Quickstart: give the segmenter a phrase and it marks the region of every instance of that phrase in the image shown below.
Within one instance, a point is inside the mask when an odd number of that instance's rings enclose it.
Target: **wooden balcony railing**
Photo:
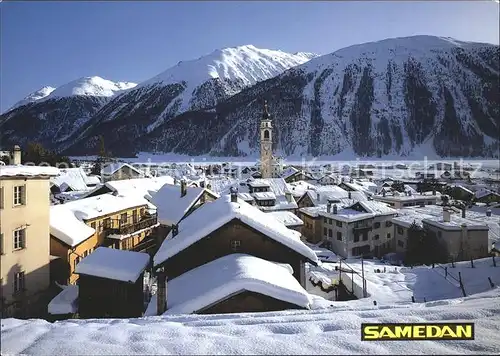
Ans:
[[[115,225],[118,224],[118,227],[113,227],[105,228],[106,234],[117,234],[124,235],[131,234],[135,232],[152,226],[157,224],[157,214],[152,214],[141,218],[136,222],[130,222],[128,221],[124,223],[120,222],[122,221],[115,222]]]

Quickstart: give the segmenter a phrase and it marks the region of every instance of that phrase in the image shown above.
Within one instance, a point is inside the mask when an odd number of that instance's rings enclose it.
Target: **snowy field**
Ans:
[[[500,287],[487,292],[469,297],[445,301],[399,305],[374,306],[362,301],[338,302],[331,308],[325,310],[276,312],[272,313],[220,315],[189,315],[154,317],[134,319],[69,320],[53,323],[40,320],[28,320],[6,319],[1,321],[1,355],[22,354],[43,355],[178,354],[388,354],[500,354]],[[360,342],[360,326],[362,322],[475,322],[475,341],[402,341]]]

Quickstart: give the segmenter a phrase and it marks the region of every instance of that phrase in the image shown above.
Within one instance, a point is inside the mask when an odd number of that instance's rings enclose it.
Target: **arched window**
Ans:
[[[270,130],[265,130],[264,133],[264,139],[269,139],[269,134],[270,136],[269,131]]]

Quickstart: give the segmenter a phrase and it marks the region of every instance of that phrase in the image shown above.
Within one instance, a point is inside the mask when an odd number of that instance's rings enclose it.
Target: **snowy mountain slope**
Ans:
[[[77,141],[83,137],[89,137],[90,142],[82,143],[92,145],[97,135],[111,127],[116,131],[120,139],[127,140],[134,136],[140,136],[152,131],[157,127],[188,110],[199,110],[212,107],[222,100],[229,98],[242,90],[259,82],[276,76],[290,68],[304,63],[317,55],[302,52],[291,54],[276,50],[259,49],[251,45],[220,49],[194,60],[180,62],[175,66],[140,84],[135,88],[111,101],[101,112],[93,118],[79,135],[71,138],[68,142]]]
[[[263,98],[267,99],[274,118],[275,151],[284,155],[332,156],[350,150],[357,156],[416,156],[423,147],[434,150],[437,156],[494,157],[498,151],[500,94],[498,89],[499,73],[499,45],[460,42],[452,39],[429,36],[413,36],[353,46],[322,57],[315,58],[272,79],[259,83],[221,103],[212,111],[189,112],[159,127],[140,140],[138,150],[182,153],[195,155],[208,153],[225,156],[258,155],[258,126]]]
[[[30,95],[0,117],[0,140],[3,145],[10,146],[14,144],[24,144],[30,141],[37,141],[49,148],[56,148],[59,144],[76,132],[114,96],[134,87],[136,83],[126,82],[113,82],[96,76],[80,78],[56,88],[46,87]]]
[[[40,89],[32,93],[31,93],[23,99],[15,104],[9,109],[6,112],[10,111],[18,107],[20,107],[37,101],[46,97],[52,92],[56,89],[56,88],[49,86],[45,86]]]

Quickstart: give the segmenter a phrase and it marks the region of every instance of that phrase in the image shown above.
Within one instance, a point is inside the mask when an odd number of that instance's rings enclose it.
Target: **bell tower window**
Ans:
[[[269,139],[270,137],[269,130],[265,130],[264,133],[264,139]]]

